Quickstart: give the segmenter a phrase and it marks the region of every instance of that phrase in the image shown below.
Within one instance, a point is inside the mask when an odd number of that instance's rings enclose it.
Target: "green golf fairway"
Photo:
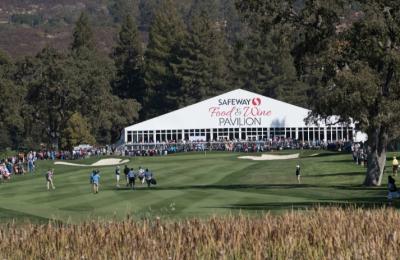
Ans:
[[[366,207],[380,207],[386,203],[386,174],[381,188],[368,188],[361,186],[366,170],[352,161],[351,154],[340,154],[323,151],[285,151],[281,153],[301,153],[301,159],[265,161],[238,160],[238,156],[250,154],[226,153],[185,153],[160,157],[138,157],[130,158],[129,167],[133,167],[135,171],[141,166],[152,170],[159,184],[149,189],[145,185],[137,184],[137,189],[133,191],[126,188],[123,171],[121,166],[121,189],[115,187],[115,166],[99,167],[101,177],[100,194],[93,194],[89,182],[89,175],[93,167],[79,167],[60,165],[54,165],[54,161],[39,161],[34,175],[14,176],[11,182],[0,184],[0,219],[2,223],[13,220],[20,221],[45,222],[51,219],[74,223],[90,219],[124,218],[128,215],[135,218],[152,217],[174,218],[199,217],[223,214],[249,213],[254,214],[267,211],[278,213],[284,210],[311,208],[317,205],[333,205],[346,206],[350,204]],[[48,168],[55,168],[54,183],[57,189],[47,191],[44,174]],[[302,184],[297,184],[295,173],[295,165],[300,162],[302,174]],[[105,157],[71,162],[82,164],[90,164]]]

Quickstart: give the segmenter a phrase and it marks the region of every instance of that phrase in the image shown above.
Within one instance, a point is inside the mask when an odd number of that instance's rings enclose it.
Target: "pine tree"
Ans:
[[[143,108],[141,116],[143,119],[150,118],[175,109],[179,106],[177,98],[178,98],[180,85],[179,81],[173,73],[172,64],[176,59],[176,46],[183,38],[185,34],[185,26],[180,16],[171,1],[165,1],[159,8],[154,15],[154,19],[151,25],[149,33],[149,41],[145,56],[145,72],[144,77],[145,87],[145,91],[143,99]]]
[[[143,62],[143,56],[140,38],[139,37],[139,33],[135,23],[131,16],[127,16],[121,26],[117,41],[118,45],[114,48],[113,57],[116,66],[117,74],[116,80],[114,86],[114,93],[123,98],[134,98],[141,102],[142,102],[143,92],[142,88],[143,84],[142,80]]]
[[[306,85],[300,82],[297,77],[294,61],[291,55],[290,43],[283,29],[271,29],[269,31],[249,30],[246,38],[237,42],[235,46],[232,69],[233,80],[238,87],[301,106],[307,106]]]
[[[297,73],[304,81],[312,86],[310,103],[312,109],[311,120],[316,121],[323,119],[330,119],[333,114],[339,123],[356,122],[359,129],[368,135],[367,147],[368,157],[366,176],[363,184],[367,186],[381,186],[385,166],[387,147],[389,142],[399,137],[400,116],[397,112],[400,108],[400,77],[400,39],[399,35],[400,23],[400,1],[383,0],[365,1],[317,0],[304,2],[304,5],[296,10],[290,1],[277,1],[247,0],[238,2],[238,6],[245,17],[261,17],[257,24],[263,28],[268,27],[267,21],[273,21],[273,26],[291,25],[295,27],[297,36],[296,43],[292,51],[296,66]],[[350,10],[355,6],[357,10]]]
[[[109,8],[111,14],[112,14],[114,22],[117,23],[123,23],[125,20],[127,16],[129,16],[136,20],[139,18],[139,4],[140,0],[114,0],[114,1]]]
[[[182,107],[200,101],[204,99],[221,93],[225,91],[229,88],[228,81],[229,76],[227,62],[227,51],[229,48],[225,40],[222,25],[212,20],[206,12],[202,12],[193,18],[191,27],[188,34],[179,45],[179,53],[177,57],[177,61],[174,65],[175,73],[181,82],[179,105]]]
[[[216,0],[193,0],[191,8],[189,12],[189,19],[192,18],[199,17],[204,12],[206,12],[209,19],[214,21],[218,21],[220,17],[220,12],[219,14],[220,8],[220,1]]]
[[[78,108],[78,112],[89,121],[89,124],[92,128],[92,133],[98,143],[103,144],[109,144],[116,141],[122,128],[128,124],[133,123],[136,119],[140,106],[135,100],[129,99],[123,100],[113,95],[111,83],[112,83],[116,72],[115,64],[108,58],[98,53],[93,43],[93,36],[87,19],[83,13],[76,25],[74,32],[74,38],[71,51],[73,62],[72,66],[75,72],[70,80],[80,86],[82,93]],[[127,105],[123,108],[121,104]]]
[[[72,51],[77,53],[81,53],[81,52],[93,50],[95,47],[92,28],[90,27],[88,15],[84,12],[82,12],[78,20],[75,25],[75,27],[73,33],[73,40],[71,46]]]

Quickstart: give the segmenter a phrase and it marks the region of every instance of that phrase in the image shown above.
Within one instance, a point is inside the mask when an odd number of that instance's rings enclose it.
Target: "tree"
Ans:
[[[95,138],[91,135],[91,128],[86,119],[78,112],[72,114],[68,121],[67,121],[65,129],[63,130],[62,141],[62,147],[66,149],[72,150],[74,146],[81,144],[90,144],[94,145],[96,142]]]
[[[137,118],[140,107],[136,100],[128,99],[122,99],[112,94],[112,90],[111,83],[113,79],[114,71],[114,67],[112,61],[100,56],[95,51],[93,54],[84,58],[74,56],[74,64],[75,72],[73,80],[81,87],[82,95],[79,104],[79,111],[83,117],[87,119],[92,128],[92,133],[98,144],[109,144],[115,142],[119,136],[121,129],[129,123],[133,123]]]
[[[21,140],[23,132],[23,119],[22,117],[23,99],[25,92],[25,87],[16,85],[13,78],[15,73],[15,66],[7,55],[0,51],[0,91],[1,95],[0,108],[0,147],[6,148],[7,147],[17,147],[22,140]]]
[[[400,39],[399,35],[400,23],[400,3],[396,1],[385,0],[369,1],[350,1],[358,5],[349,5],[349,1],[332,0],[328,1],[306,1],[303,7],[296,10],[288,1],[269,9],[260,1],[241,1],[239,5],[242,11],[248,14],[257,9],[258,15],[265,11],[265,17],[272,18],[275,23],[290,23],[297,27],[297,44],[292,50],[299,75],[308,83],[313,86],[312,101],[313,119],[329,118],[332,114],[340,116],[339,122],[349,123],[351,121],[357,122],[360,130],[368,134],[368,165],[364,184],[368,186],[380,186],[382,178],[386,159],[386,149],[388,142],[399,136],[400,113],[396,113],[400,106],[399,102],[400,88]]]
[[[115,23],[123,23],[127,16],[129,16],[136,20],[138,20],[139,16],[139,0],[114,0],[114,1],[109,7],[109,9]]]
[[[204,99],[221,93],[228,89],[228,82],[229,74],[227,65],[228,61],[227,57],[228,55],[229,47],[225,40],[222,25],[212,20],[204,10],[194,17],[188,33],[184,39],[178,45],[178,52],[173,66],[175,74],[180,82],[180,86],[178,98],[178,103],[180,107],[195,103]]]
[[[120,134],[121,129],[129,123],[133,123],[137,119],[137,115],[140,107],[136,100],[129,99],[123,100],[113,95],[111,84],[114,80],[114,76],[116,73],[115,65],[110,59],[99,54],[94,46],[87,44],[93,42],[92,33],[75,33],[73,42],[82,42],[82,44],[72,44],[71,55],[73,62],[74,73],[71,79],[79,86],[82,93],[77,110],[87,120],[92,129],[92,134],[95,138],[97,143],[102,144],[109,144],[116,141]],[[91,30],[86,19],[78,19],[76,27],[74,31],[90,32]],[[129,31],[127,34],[128,43],[133,38],[129,38]],[[121,103],[127,106],[128,107],[121,107]],[[121,52],[120,59],[125,53]]]
[[[144,76],[145,88],[145,92],[143,98],[143,109],[141,115],[142,119],[150,118],[177,108],[179,105],[177,100],[180,86],[179,81],[173,73],[172,64],[176,59],[177,43],[183,39],[185,32],[185,26],[180,16],[170,1],[165,1],[158,9],[155,13],[154,18],[149,31],[149,41],[147,49],[145,53],[145,72]]]
[[[134,98],[142,102],[143,92],[142,88],[143,86],[142,78],[143,64],[143,54],[138,30],[134,21],[131,16],[127,16],[121,26],[117,41],[117,45],[114,49],[113,56],[117,72],[116,80],[114,86],[114,93],[122,98]]]
[[[88,15],[84,12],[83,11],[75,24],[75,27],[73,33],[73,40],[71,46],[72,51],[79,53],[86,50],[93,50],[95,46],[93,36],[93,32],[91,27],[90,27]]]
[[[265,17],[265,14],[257,12],[251,15],[243,11],[242,17],[247,26],[244,36],[236,41],[234,50],[233,61],[231,66],[234,83],[241,88],[256,92],[274,98],[304,107],[307,107],[307,86],[298,79],[295,63],[291,53],[293,47],[291,34],[295,34],[291,24],[275,24],[272,16]],[[271,4],[272,8],[275,5]]]
[[[25,75],[28,79],[28,92],[26,98],[27,102],[32,106],[29,117],[33,120],[33,124],[39,125],[46,135],[49,143],[55,148],[59,147],[60,143],[62,131],[73,113],[75,113],[79,104],[81,97],[81,91],[79,85],[74,79],[75,73],[71,65],[72,61],[68,56],[59,52],[52,48],[46,47],[37,55],[32,67],[32,75]]]

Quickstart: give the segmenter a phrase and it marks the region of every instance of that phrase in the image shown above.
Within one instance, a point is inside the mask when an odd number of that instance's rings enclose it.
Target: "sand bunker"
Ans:
[[[246,159],[258,161],[273,160],[283,160],[294,159],[299,158],[299,153],[295,154],[285,155],[279,155],[263,154],[260,156],[245,156],[237,157],[240,159]]]
[[[67,162],[59,161],[58,161],[53,164],[60,165],[76,166],[83,167],[88,167],[107,166],[112,166],[117,165],[124,164],[129,162],[129,160],[125,160],[114,158],[109,158],[105,159],[102,159],[94,163],[89,165],[83,164],[79,164]]]

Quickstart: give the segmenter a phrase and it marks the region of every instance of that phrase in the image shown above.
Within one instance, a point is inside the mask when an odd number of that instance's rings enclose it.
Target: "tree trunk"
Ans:
[[[368,165],[366,175],[364,182],[364,185],[369,186],[380,186],[382,179],[385,165],[386,161],[386,151],[388,136],[386,129],[387,128],[381,127],[368,131],[368,154],[367,161]]]

